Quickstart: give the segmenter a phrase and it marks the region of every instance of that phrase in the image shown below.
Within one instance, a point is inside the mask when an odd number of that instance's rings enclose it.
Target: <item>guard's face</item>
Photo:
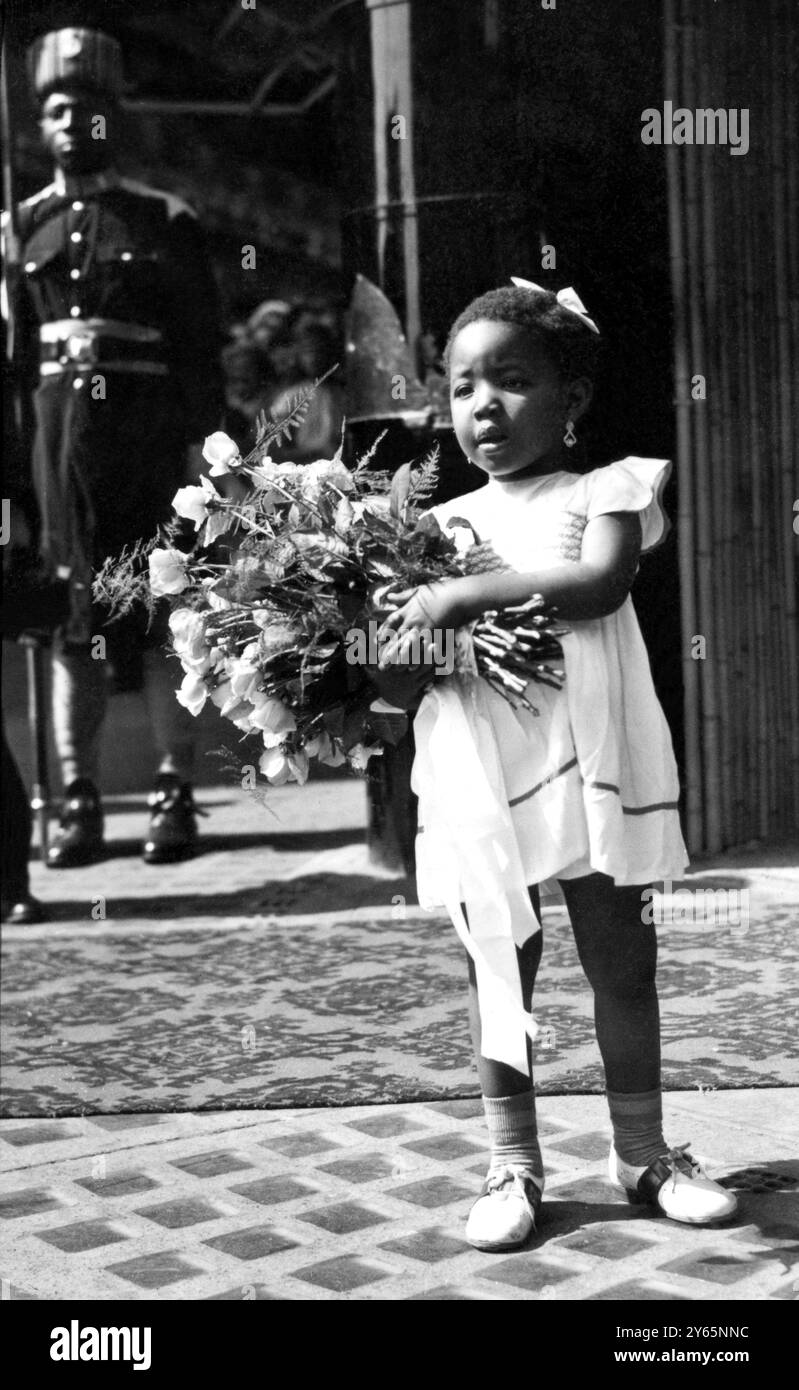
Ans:
[[[450,352],[451,409],[455,434],[464,453],[478,467],[492,476],[503,477],[513,474],[547,472],[559,458],[570,401],[570,388],[560,380],[556,368],[535,337],[516,324],[483,320],[469,324],[457,335]]]
[[[44,102],[40,119],[40,127],[45,147],[61,169],[67,174],[82,174],[103,169],[111,162],[113,142],[115,134],[115,107],[99,94],[75,88],[50,93]]]

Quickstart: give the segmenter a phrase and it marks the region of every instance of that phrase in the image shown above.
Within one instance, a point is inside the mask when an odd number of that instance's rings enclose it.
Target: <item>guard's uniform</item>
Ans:
[[[215,287],[195,216],[181,199],[108,172],[79,179],[58,174],[56,181],[19,207],[21,266],[15,304],[16,364],[30,388],[33,409],[32,468],[42,516],[42,552],[54,567],[67,566],[73,582],[73,615],[68,638],[81,642],[97,631],[101,615],[89,611],[91,569],[138,538],[149,538],[170,515],[170,501],[183,479],[186,445],[217,428],[222,410]],[[113,641],[118,625],[110,625],[107,636]]]
[[[149,632],[143,610],[113,623],[91,603],[92,572],[108,556],[154,534],[159,524],[170,521],[172,497],[185,478],[186,448],[219,426],[222,408],[215,286],[194,215],[181,199],[118,175],[112,165],[110,144],[104,169],[87,142],[96,138],[94,97],[106,121],[123,89],[121,48],[115,39],[98,31],[72,27],[44,34],[27,51],[31,85],[42,106],[46,141],[56,164],[55,181],[18,208],[19,254],[13,278],[14,366],[29,408],[27,438],[41,517],[41,551],[55,572],[69,577],[70,617],[53,644],[53,730],[66,792],[59,831],[48,852],[48,864],[56,869],[95,861],[104,851],[102,806],[98,786],[100,737],[108,691],[101,655],[108,655],[123,686],[143,685],[160,759],[144,856],[148,863],[169,862],[195,852],[195,808],[190,783],[194,735],[185,711],[175,701],[171,673],[157,651],[144,660],[144,646],[162,646],[167,634],[160,622]],[[90,640],[103,633],[105,653]]]

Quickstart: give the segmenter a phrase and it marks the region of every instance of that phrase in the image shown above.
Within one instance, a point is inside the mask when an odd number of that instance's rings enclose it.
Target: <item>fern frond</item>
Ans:
[[[439,476],[439,464],[440,450],[439,445],[435,444],[422,461],[417,472],[412,474],[412,480],[406,500],[406,506],[417,506],[429,500],[434,493],[438,484]]]
[[[346,437],[346,419],[342,419],[340,437],[340,441],[336,451],[331,461],[335,463],[342,463]]]
[[[369,470],[369,466],[381,443],[388,433],[388,429],[384,429],[377,437],[366,453],[359,458],[354,469],[354,477],[362,480],[365,473]]]
[[[245,459],[245,463],[257,462],[268,451],[269,445],[279,443],[290,437],[291,433],[304,419],[317,388],[339,368],[337,363],[316,380],[305,390],[300,392],[290,400],[288,409],[277,418],[273,415],[269,418],[263,410],[256,418],[256,440],[255,447]]]
[[[170,531],[168,526],[161,529],[162,533],[146,541],[138,539],[133,546],[124,546],[119,556],[108,556],[95,574],[92,585],[92,599],[108,611],[109,620],[125,616],[140,606],[145,608],[152,621],[157,601],[151,592],[147,560],[151,552],[159,545],[163,543],[164,533]]]

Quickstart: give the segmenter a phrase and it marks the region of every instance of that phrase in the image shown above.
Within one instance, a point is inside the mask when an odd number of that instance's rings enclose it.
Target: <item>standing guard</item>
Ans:
[[[164,649],[167,629],[157,621],[148,633],[144,616],[134,615],[110,623],[91,601],[92,572],[106,556],[151,535],[169,518],[174,491],[202,471],[202,439],[220,423],[222,410],[216,289],[196,216],[177,196],[125,178],[115,165],[122,72],[122,51],[114,37],[84,28],[66,28],[37,38],[28,53],[29,75],[40,110],[42,139],[55,164],[54,181],[17,208],[21,261],[13,295],[14,367],[28,406],[33,478],[41,512],[41,551],[53,572],[70,578],[70,618],[57,634],[53,656],[53,720],[65,792],[61,826],[48,855],[51,868],[90,863],[103,853],[103,818],[98,783],[99,738],[107,704],[110,665],[122,687],[143,689],[160,756],[144,859],[158,864],[191,855],[196,843],[196,808],[192,795],[192,717],[178,705]]]

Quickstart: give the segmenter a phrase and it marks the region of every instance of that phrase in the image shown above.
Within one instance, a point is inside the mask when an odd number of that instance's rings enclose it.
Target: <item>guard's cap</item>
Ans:
[[[48,93],[62,85],[79,85],[117,99],[122,91],[122,50],[117,40],[100,31],[84,28],[64,28],[44,35],[35,40],[28,50],[27,58],[29,78],[35,95],[41,102]]]

